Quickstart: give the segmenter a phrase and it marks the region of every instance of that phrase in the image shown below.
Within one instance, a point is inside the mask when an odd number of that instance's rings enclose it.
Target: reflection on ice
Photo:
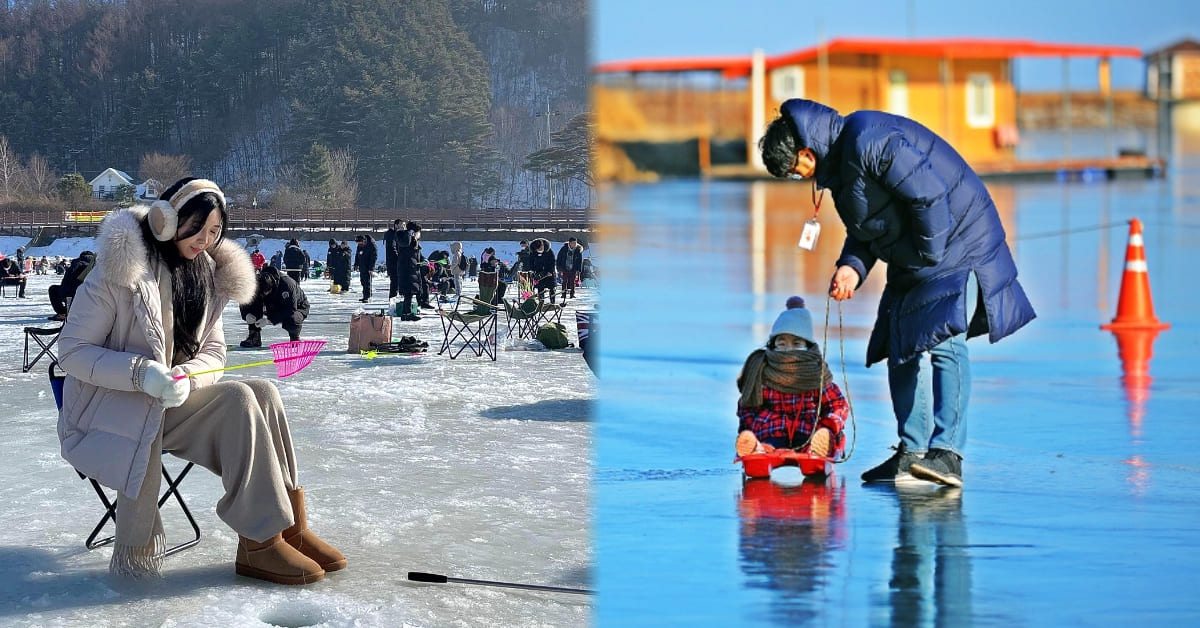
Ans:
[[[777,477],[745,480],[738,504],[739,524],[739,559],[748,586],[763,588],[778,593],[772,599],[772,614],[779,622],[818,611],[819,596],[807,596],[828,582],[831,560],[830,551],[842,549],[846,538],[844,478],[805,478],[797,484],[783,485]],[[787,475],[790,469],[780,469],[774,475]]]
[[[972,595],[971,566],[966,527],[962,513],[962,489],[922,485],[898,485],[894,488],[899,504],[898,538],[893,554],[889,601],[892,626],[934,625],[943,626],[963,626],[972,624]]]

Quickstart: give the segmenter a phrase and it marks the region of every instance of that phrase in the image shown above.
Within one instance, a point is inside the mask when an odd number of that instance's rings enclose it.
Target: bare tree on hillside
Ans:
[[[191,175],[192,159],[185,155],[166,155],[156,152],[143,155],[139,168],[139,175],[143,181],[153,178],[165,187],[171,186],[175,181]]]
[[[304,210],[311,208],[311,196],[301,191],[303,189],[297,167],[288,165],[280,168],[270,200],[269,205],[276,209]]]
[[[57,179],[47,160],[39,154],[35,153],[29,159],[23,173],[23,188],[30,198],[37,200],[42,200],[50,198],[54,191],[54,187]]]
[[[357,161],[347,149],[330,152],[329,164],[330,176],[328,184],[333,205],[337,207],[348,208],[354,207],[357,201],[358,193],[358,184],[355,172],[357,165]]]
[[[17,195],[20,181],[21,166],[19,157],[10,149],[8,137],[0,135],[0,200],[7,201],[11,200]]]

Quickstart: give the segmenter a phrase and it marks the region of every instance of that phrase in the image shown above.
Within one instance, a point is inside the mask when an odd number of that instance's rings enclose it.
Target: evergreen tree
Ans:
[[[117,186],[112,198],[122,207],[127,207],[133,204],[136,193],[136,186],[128,184],[124,184]]]
[[[300,178],[306,194],[312,199],[320,201],[327,201],[331,194],[331,157],[329,149],[325,146],[317,142],[312,142],[301,163]]]
[[[333,147],[354,147],[363,200],[374,205],[390,204],[402,187],[410,205],[471,204],[473,186],[484,180],[474,171],[486,165],[492,128],[487,116],[490,104],[489,88],[481,54],[452,20],[446,0],[369,1],[331,0],[315,8],[310,36],[299,49],[304,52],[291,81],[293,126],[289,134],[294,145],[315,138]]]
[[[60,178],[56,188],[57,195],[73,210],[77,209],[91,199],[93,190],[80,173],[70,173]]]
[[[591,126],[588,114],[584,113],[575,116],[560,130],[552,134],[552,145],[528,155],[524,167],[531,171],[545,174],[553,179],[564,181],[575,180],[590,187],[594,185],[589,166],[591,147]]]
[[[353,198],[343,190],[356,188],[363,204],[390,205],[404,195],[410,205],[436,206],[520,203],[537,193],[528,183],[539,179],[520,167],[526,155],[545,141],[534,115],[550,98],[565,117],[586,108],[586,0],[257,0],[177,0],[167,3],[150,0],[30,0],[10,3],[0,13],[0,127],[17,156],[44,155],[49,170],[97,173],[108,167],[133,169],[144,154],[185,155],[193,160],[190,174],[212,178],[233,189],[275,188],[286,167],[299,169],[313,141],[352,157],[355,180],[333,192],[340,198]]]

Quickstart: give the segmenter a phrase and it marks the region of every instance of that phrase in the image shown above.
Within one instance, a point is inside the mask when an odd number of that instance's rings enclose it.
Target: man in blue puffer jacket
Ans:
[[[862,475],[864,482],[895,482],[915,477],[954,486],[962,486],[961,458],[966,439],[966,411],[970,388],[970,370],[965,339],[987,333],[993,344],[1033,320],[1036,314],[1017,280],[1017,272],[998,213],[985,186],[959,154],[939,136],[911,119],[876,111],[858,111],[844,117],[823,104],[796,98],[781,104],[781,116],[771,123],[759,144],[764,164],[773,176],[812,179],[816,187],[829,189],[847,234],[829,292],[837,301],[851,298],[877,260],[887,263],[887,280],[867,350],[867,366],[887,358],[889,385],[901,443],[893,457]],[[922,368],[923,356],[928,352],[931,368]]]

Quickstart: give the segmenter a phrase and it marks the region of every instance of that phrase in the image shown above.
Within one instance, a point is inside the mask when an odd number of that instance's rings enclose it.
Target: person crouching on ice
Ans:
[[[305,294],[294,279],[271,266],[265,266],[258,272],[257,289],[253,302],[240,307],[241,315],[250,328],[248,338],[240,343],[243,348],[261,347],[261,330],[267,323],[280,325],[288,332],[290,341],[299,341],[303,322],[309,314],[309,303]]]
[[[794,296],[787,300],[787,307],[774,322],[766,347],[757,349],[749,355],[737,380],[741,394],[737,409],[739,424],[735,447],[738,457],[754,453],[764,453],[784,448],[825,457],[839,458],[844,446],[844,427],[848,406],[827,365],[814,338],[812,320],[802,298]]]

